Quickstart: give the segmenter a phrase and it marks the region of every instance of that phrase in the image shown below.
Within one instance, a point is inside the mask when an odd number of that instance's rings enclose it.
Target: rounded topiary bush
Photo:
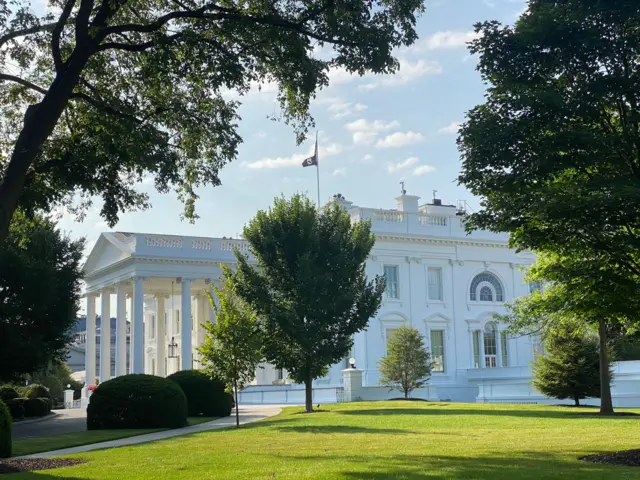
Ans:
[[[232,396],[226,392],[224,383],[217,379],[213,379],[201,371],[195,370],[183,370],[168,376],[167,379],[177,383],[184,392],[186,396],[188,404],[189,416],[205,416],[224,417],[230,415],[232,407]]]
[[[2,401],[0,401],[0,458],[7,458],[11,456],[12,452],[12,437],[11,426],[12,420],[8,409]]]
[[[28,398],[24,403],[24,409],[26,417],[39,417],[47,415],[51,410],[50,399],[44,397],[42,398]]]
[[[24,397],[32,399],[41,398],[52,398],[51,394],[48,388],[40,384],[34,384],[27,387]]]
[[[92,393],[87,410],[87,426],[88,430],[109,429],[155,428],[178,428],[187,425],[187,400],[181,388],[175,383],[165,378],[143,374],[133,374],[122,376],[103,382]]]
[[[4,402],[8,409],[13,420],[22,419],[25,415],[25,403],[28,399],[18,397]]]
[[[5,402],[20,397],[19,393],[14,386],[8,385],[0,385],[0,401]]]

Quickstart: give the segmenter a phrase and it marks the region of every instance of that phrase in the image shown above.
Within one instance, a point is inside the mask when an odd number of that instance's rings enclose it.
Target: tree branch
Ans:
[[[57,22],[47,24],[39,25],[32,27],[7,33],[4,36],[0,37],[0,48],[9,41],[16,38],[38,32],[43,31],[47,31],[53,29],[57,24]]]
[[[89,40],[89,20],[92,9],[93,11],[94,1],[92,0],[81,0],[81,1],[76,20],[76,45],[81,44]]]
[[[46,94],[47,90],[33,83],[16,76],[5,74],[0,74],[0,80],[4,80],[13,82],[17,83],[37,92],[42,94]]]
[[[97,48],[98,52],[107,50],[112,49],[120,50],[132,52],[141,52],[153,47],[159,44],[161,40],[152,40],[140,44],[136,44],[117,42],[108,42],[101,45]],[[182,32],[167,36],[163,36],[162,41],[170,42],[174,40],[178,39],[184,35]]]
[[[56,72],[59,72],[63,68],[63,63],[60,52],[60,38],[66,23],[76,2],[73,0],[67,0],[67,1],[52,33],[51,48]]]

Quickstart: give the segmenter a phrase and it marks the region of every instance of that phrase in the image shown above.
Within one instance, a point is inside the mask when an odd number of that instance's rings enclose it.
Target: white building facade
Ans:
[[[378,360],[385,355],[387,340],[400,325],[410,325],[421,331],[435,363],[429,387],[415,394],[432,400],[496,402],[558,403],[542,396],[531,387],[531,362],[540,343],[530,337],[511,338],[494,315],[506,312],[504,305],[536,288],[524,282],[525,270],[536,260],[531,253],[509,249],[507,235],[481,231],[465,233],[463,212],[436,199],[432,203],[419,205],[419,197],[403,193],[396,201],[396,208],[387,210],[356,207],[339,195],[333,198],[346,208],[354,221],[369,219],[377,239],[366,265],[367,276],[385,275],[387,286],[381,309],[365,330],[356,334],[351,355],[362,374],[363,399],[380,399],[398,396],[379,386]],[[206,292],[221,277],[221,264],[235,265],[234,248],[250,255],[248,243],[239,239],[190,237],[118,232],[102,234],[85,264],[87,309],[86,378],[89,386],[98,378],[103,381],[112,375],[106,370],[95,372],[95,305],[100,302],[102,315],[108,317],[113,296],[116,308],[116,376],[128,373],[146,373],[164,376],[179,370],[200,367],[197,348],[205,338],[205,323],[216,320]],[[291,384],[284,372],[266,365],[256,371],[256,380],[241,395],[240,402],[261,403],[301,403],[305,397],[301,386]],[[640,405],[640,399],[638,366],[618,365],[619,374],[613,392],[617,406]],[[345,381],[343,370],[349,366],[346,358],[342,363],[332,366],[327,376],[316,380],[314,388],[315,402],[340,401]],[[110,343],[104,342],[99,353],[100,358],[110,358]],[[126,341],[126,320],[132,321],[130,348]],[[125,353],[129,347],[131,362],[127,372]]]

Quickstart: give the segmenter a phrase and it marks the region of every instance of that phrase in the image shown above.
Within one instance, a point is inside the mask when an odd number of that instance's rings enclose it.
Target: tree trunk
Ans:
[[[600,414],[613,414],[614,412],[612,402],[610,381],[609,374],[609,363],[607,346],[608,342],[606,326],[604,320],[599,320],[599,360],[601,401]]]
[[[86,46],[76,48],[66,69],[59,72],[42,99],[40,103],[29,106],[24,116],[23,127],[15,144],[11,157],[0,186],[0,245],[2,245],[8,234],[10,223],[24,189],[25,182],[29,169],[46,141],[52,133],[69,101],[69,100],[93,49],[93,45],[88,42]]]
[[[408,389],[405,388],[404,391],[404,397],[406,401],[408,398]]]
[[[236,428],[239,428],[240,425],[239,420],[239,410],[238,397],[238,393],[237,382],[234,382],[234,388],[233,386],[234,392],[235,410],[236,410],[235,414],[236,418]]]
[[[577,407],[581,406],[580,405],[580,401],[579,397],[575,397],[574,400],[576,408]]]
[[[305,381],[305,411],[310,414],[313,410],[312,383],[313,380],[310,373]]]

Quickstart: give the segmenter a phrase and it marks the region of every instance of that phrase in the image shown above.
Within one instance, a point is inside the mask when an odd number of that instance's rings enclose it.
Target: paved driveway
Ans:
[[[86,409],[77,408],[79,409],[55,410],[56,415],[45,419],[32,422],[27,421],[27,423],[17,422],[12,425],[12,438],[15,439],[31,437],[45,437],[62,434],[78,432],[86,430]]]

